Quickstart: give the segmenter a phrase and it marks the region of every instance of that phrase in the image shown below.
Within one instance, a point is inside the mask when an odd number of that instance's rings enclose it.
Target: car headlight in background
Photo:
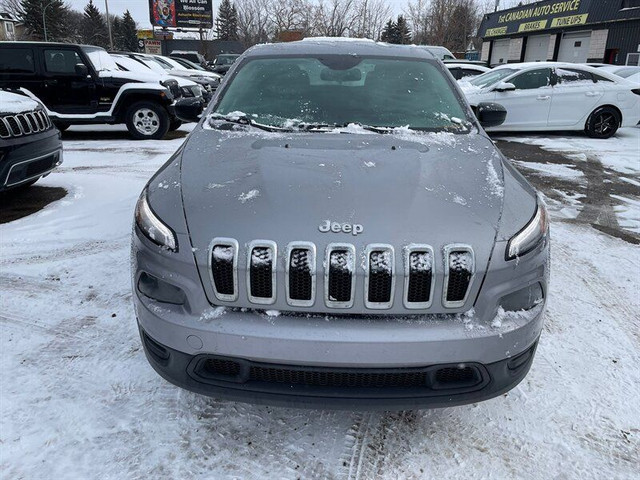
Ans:
[[[171,228],[164,224],[154,213],[148,203],[146,188],[141,195],[136,206],[135,213],[135,220],[138,227],[147,238],[157,245],[164,247],[173,251],[177,251],[177,240]]]
[[[545,207],[542,201],[538,198],[536,213],[528,224],[508,242],[506,253],[506,260],[511,260],[523,255],[531,251],[546,237],[549,228],[548,215]]]

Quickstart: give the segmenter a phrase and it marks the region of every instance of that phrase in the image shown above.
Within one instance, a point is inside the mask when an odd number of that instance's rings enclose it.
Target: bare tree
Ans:
[[[356,21],[351,31],[349,32],[352,37],[364,38],[379,39],[385,24],[391,15],[391,9],[387,3],[383,0],[362,0],[355,6],[356,14]]]
[[[235,4],[238,14],[238,36],[240,41],[247,47],[260,43],[267,42],[272,36],[273,32],[271,15],[269,10],[270,4],[270,0],[237,0]]]
[[[318,35],[329,37],[340,37],[351,31],[357,21],[356,4],[355,0],[320,0],[316,6],[314,19],[315,29]]]

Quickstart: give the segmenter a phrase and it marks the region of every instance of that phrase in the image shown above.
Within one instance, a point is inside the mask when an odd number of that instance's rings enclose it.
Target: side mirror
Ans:
[[[496,86],[494,90],[499,92],[503,92],[512,91],[516,90],[516,86],[514,84],[510,83],[501,82]]]
[[[478,104],[476,111],[476,115],[479,122],[483,128],[495,127],[503,124],[506,119],[507,111],[502,105],[495,103],[483,102]]]
[[[185,98],[177,101],[175,107],[175,114],[178,119],[185,122],[199,122],[199,117],[203,110],[204,104],[197,98]]]
[[[81,77],[86,77],[89,73],[88,68],[85,64],[79,63],[74,65],[75,74]]]

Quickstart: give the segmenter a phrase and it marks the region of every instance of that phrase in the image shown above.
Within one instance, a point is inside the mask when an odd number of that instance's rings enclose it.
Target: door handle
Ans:
[[[541,95],[536,98],[539,100],[543,100],[541,101],[547,100],[551,98],[549,95]]]
[[[50,80],[46,80],[45,83],[46,86],[50,86],[56,85],[58,84],[58,80],[54,79]]]
[[[600,95],[599,92],[586,92],[585,95],[589,97],[595,97]]]

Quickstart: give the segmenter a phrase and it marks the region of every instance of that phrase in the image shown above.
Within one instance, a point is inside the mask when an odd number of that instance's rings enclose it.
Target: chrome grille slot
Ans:
[[[248,293],[248,297],[251,302],[259,304],[274,304],[276,297],[275,291],[276,285],[276,268],[277,248],[275,243],[270,241],[254,241],[249,245],[248,254],[248,268],[247,273]]]
[[[355,276],[355,247],[350,244],[331,244],[327,247],[325,271],[325,302],[328,307],[337,308],[350,308],[354,304]]]
[[[316,279],[316,255],[315,244],[308,242],[293,242],[288,245],[286,263],[286,288],[287,304],[294,306],[312,306],[315,301]]]
[[[457,308],[463,306],[466,301],[475,271],[475,260],[472,248],[467,245],[456,244],[446,246],[444,250],[445,264],[445,278],[443,298],[443,305],[448,308]]]
[[[404,257],[405,265],[404,304],[407,309],[422,309],[430,307],[432,303],[433,291],[435,285],[434,278],[434,260],[433,249],[427,245],[411,245],[405,248],[405,253]]]
[[[215,238],[211,244],[209,257],[211,264],[211,279],[216,297],[220,300],[227,301],[235,301],[238,297],[237,272],[238,244],[236,240],[228,238]]]
[[[6,115],[0,118],[0,138],[7,138],[38,133],[51,127],[51,124],[45,112],[41,110],[35,110],[37,111],[23,113],[12,115]]]
[[[393,247],[389,245],[377,244],[367,246],[366,253],[367,262],[365,280],[365,307],[373,309],[384,309],[391,308],[393,301],[395,282],[395,257]]]

